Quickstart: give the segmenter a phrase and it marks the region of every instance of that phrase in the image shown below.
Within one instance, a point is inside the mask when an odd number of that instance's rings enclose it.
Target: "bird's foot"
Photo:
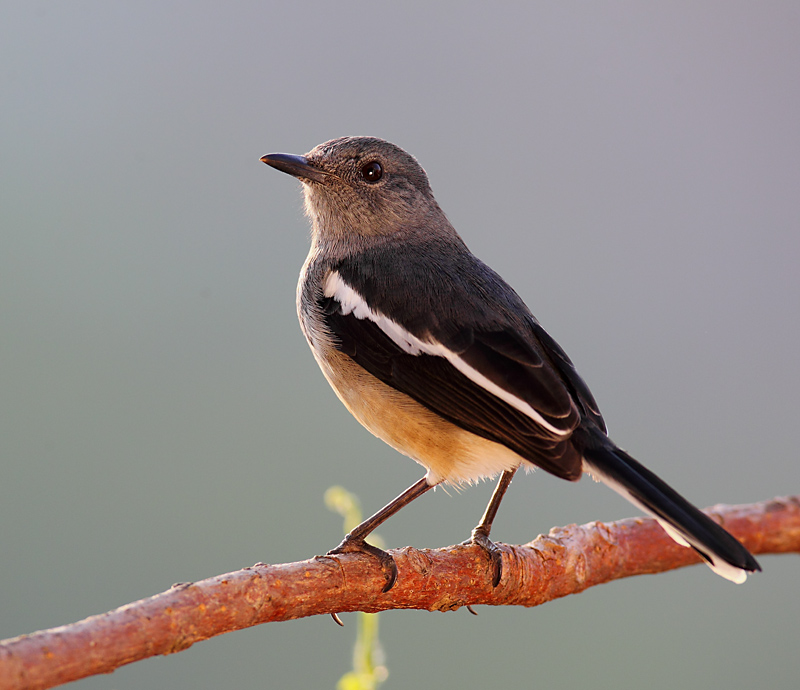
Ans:
[[[478,526],[472,532],[470,539],[464,542],[463,545],[477,545],[485,552],[490,561],[492,573],[492,586],[497,587],[501,581],[503,568],[502,561],[502,551],[489,537],[487,531]]]
[[[385,593],[392,589],[396,582],[398,575],[398,570],[394,558],[387,552],[372,545],[367,543],[364,539],[353,538],[348,535],[338,546],[331,550],[325,555],[332,555],[350,553],[362,553],[370,555],[378,560],[383,571],[386,582],[381,591]]]

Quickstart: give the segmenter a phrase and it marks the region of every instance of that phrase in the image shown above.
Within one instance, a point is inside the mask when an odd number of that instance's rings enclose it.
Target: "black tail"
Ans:
[[[601,431],[584,427],[576,431],[573,440],[583,453],[585,469],[638,507],[654,517],[670,536],[677,542],[695,549],[714,572],[736,583],[744,582],[748,572],[761,570],[759,564],[743,545],[714,521],[696,508],[658,477],[625,452],[616,447]]]

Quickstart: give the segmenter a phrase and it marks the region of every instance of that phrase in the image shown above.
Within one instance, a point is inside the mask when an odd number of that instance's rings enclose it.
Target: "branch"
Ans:
[[[0,642],[0,687],[6,690],[40,690],[100,673],[108,673],[125,664],[153,656],[176,653],[213,636],[267,622],[349,611],[375,612],[400,608],[448,611],[470,604],[535,606],[619,578],[666,571],[700,562],[694,551],[675,544],[652,519],[634,518],[611,523],[592,523],[555,529],[524,546],[503,545],[503,581],[492,589],[488,558],[475,546],[454,546],[433,550],[420,550],[409,547],[392,551],[400,571],[397,583],[391,591],[382,595],[383,575],[374,559],[360,554],[347,554],[273,566],[262,564],[195,583],[181,583],[157,595],[72,624]],[[755,554],[800,552],[800,495],[740,506],[717,506],[706,511]]]

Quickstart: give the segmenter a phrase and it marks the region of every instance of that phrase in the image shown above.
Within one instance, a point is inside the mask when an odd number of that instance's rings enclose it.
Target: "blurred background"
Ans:
[[[438,200],[473,251],[507,279],[572,357],[600,403],[615,440],[700,506],[756,501],[800,491],[797,445],[800,319],[800,6],[797,2],[546,3],[188,2],[29,2],[0,4],[0,582],[0,638],[68,623],[165,590],[174,582],[197,580],[263,561],[277,564],[323,553],[341,539],[341,520],[323,507],[324,489],[338,483],[360,495],[366,513],[377,509],[421,476],[421,469],[363,431],[327,389],[296,324],[293,291],[309,240],[298,183],[258,162],[267,152],[303,153],[322,141],[349,134],[381,135],[415,154],[428,172]],[[701,567],[614,583],[534,609],[480,607],[479,613],[390,612],[381,621],[391,688],[552,687],[797,687],[800,625],[797,557],[761,557],[764,572],[737,588]],[[145,661],[72,686],[80,689],[263,687],[330,688],[350,666],[355,617],[343,631],[326,617],[264,626],[212,639],[179,654]],[[509,543],[528,541],[552,526],[632,516],[636,509],[589,479],[575,485],[539,473],[518,477],[499,514],[492,536]],[[485,484],[462,492],[428,494],[379,530],[389,546],[439,547],[466,539],[493,487]]]

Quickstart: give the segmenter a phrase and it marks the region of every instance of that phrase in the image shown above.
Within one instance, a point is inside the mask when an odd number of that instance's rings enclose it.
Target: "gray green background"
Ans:
[[[201,579],[256,563],[292,561],[324,552],[340,540],[341,520],[325,510],[321,495],[330,484],[344,484],[374,510],[421,476],[421,469],[364,432],[341,406],[320,376],[295,321],[293,289],[309,241],[298,184],[258,162],[269,151],[301,153],[331,137],[365,133],[390,139],[415,154],[428,172],[439,201],[474,252],[507,278],[575,361],[603,407],[613,438],[700,505],[754,501],[800,491],[797,454],[800,312],[800,4],[793,2],[380,3],[376,2],[30,2],[0,4],[0,638],[71,622],[162,591],[175,582]],[[392,688],[794,688],[800,671],[797,558],[762,557],[763,573],[737,588],[701,567],[614,583],[533,610],[480,608],[480,615],[391,611],[381,619]],[[144,661],[74,688],[330,688],[349,665],[356,618],[346,615],[344,631],[325,617],[260,627],[211,640],[175,656]],[[586,480],[575,486],[538,473],[516,480],[495,525],[498,540],[524,542],[555,525],[621,518],[637,512],[607,489]],[[428,495],[380,529],[388,545],[434,547],[464,540],[484,508],[490,485]]]

